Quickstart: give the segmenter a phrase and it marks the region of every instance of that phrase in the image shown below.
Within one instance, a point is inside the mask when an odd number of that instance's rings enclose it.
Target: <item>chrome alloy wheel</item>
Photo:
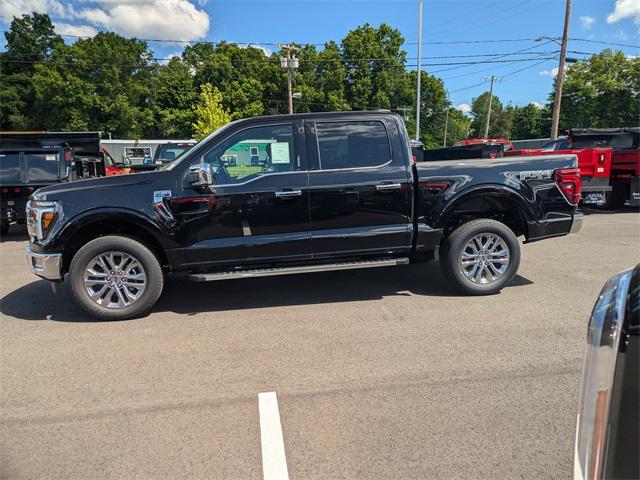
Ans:
[[[91,300],[103,307],[114,309],[126,308],[139,300],[145,290],[147,283],[146,273],[139,260],[130,254],[118,251],[108,251],[94,257],[87,265],[84,275],[84,287]]]
[[[506,271],[509,265],[510,257],[509,249],[503,238],[496,234],[492,233],[482,233],[474,236],[467,242],[462,251],[459,261],[460,270],[469,281],[478,284],[489,284],[498,280]]]

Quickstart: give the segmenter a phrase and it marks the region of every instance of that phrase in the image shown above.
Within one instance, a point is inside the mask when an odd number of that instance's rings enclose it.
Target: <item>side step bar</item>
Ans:
[[[362,261],[356,261],[327,264],[320,264],[289,267],[228,271],[210,273],[194,274],[188,276],[191,281],[199,282],[260,277],[305,273],[368,268],[385,267],[409,264],[409,258],[404,257],[402,258],[391,258]]]

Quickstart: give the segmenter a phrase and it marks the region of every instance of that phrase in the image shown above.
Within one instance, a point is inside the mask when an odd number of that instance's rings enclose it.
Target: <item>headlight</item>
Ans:
[[[609,414],[614,376],[622,325],[624,321],[626,298],[633,270],[628,270],[614,276],[606,282],[594,307],[588,328],[587,343],[583,373],[582,386],[577,421],[574,462],[574,479],[601,479],[603,475],[604,459],[607,435],[609,428]]]
[[[42,201],[32,199],[27,203],[26,212],[28,233],[32,241],[40,241],[44,240],[56,222],[62,215],[62,209],[59,202],[51,201]]]

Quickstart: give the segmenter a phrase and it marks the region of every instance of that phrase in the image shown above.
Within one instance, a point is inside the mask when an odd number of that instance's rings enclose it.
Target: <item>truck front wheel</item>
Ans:
[[[440,264],[444,276],[458,289],[469,295],[485,295],[497,293],[505,286],[511,283],[519,267],[520,255],[520,246],[516,237],[512,230],[503,223],[490,219],[480,219],[470,221],[462,225],[452,232],[444,242],[441,249]]]
[[[163,288],[164,275],[157,257],[143,244],[131,238],[119,236],[105,236],[86,243],[74,256],[70,265],[69,274],[72,292],[75,299],[84,309],[97,318],[104,320],[120,320],[142,315],[150,310],[159,298]]]

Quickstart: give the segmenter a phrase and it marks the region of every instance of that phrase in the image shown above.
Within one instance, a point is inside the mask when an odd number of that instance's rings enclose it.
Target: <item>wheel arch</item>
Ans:
[[[483,218],[495,219],[509,226],[516,236],[523,235],[528,237],[528,226],[527,221],[534,216],[522,195],[507,186],[497,185],[483,185],[465,191],[457,195],[443,210],[437,223],[438,228],[443,228],[443,238],[447,237],[458,226],[471,220]]]
[[[55,241],[62,246],[62,272],[67,273],[72,259],[82,246],[93,239],[108,235],[119,235],[131,238],[144,244],[154,253],[165,270],[169,268],[169,260],[166,253],[167,246],[164,242],[163,233],[145,216],[133,211],[108,209],[108,211],[94,209],[86,212],[68,222]]]

